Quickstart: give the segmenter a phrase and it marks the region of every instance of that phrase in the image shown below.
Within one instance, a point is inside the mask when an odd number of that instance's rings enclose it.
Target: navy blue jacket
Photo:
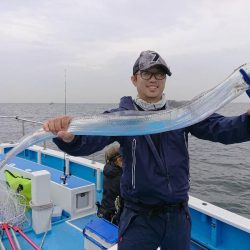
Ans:
[[[150,135],[140,136],[113,137],[107,136],[76,136],[74,140],[70,143],[65,143],[59,139],[53,139],[60,149],[74,156],[86,156],[102,149],[107,145],[115,141],[120,142],[120,149],[123,159],[123,174],[121,180],[121,196],[126,200],[132,202],[137,202],[145,204],[156,204],[188,201],[189,179],[189,164],[188,141],[188,134],[190,133],[194,136],[201,139],[228,144],[244,142],[250,140],[250,130],[249,117],[246,113],[242,115],[233,117],[225,117],[218,114],[214,114],[201,122],[191,126],[184,128],[159,134],[160,138],[160,144],[157,149],[153,142]],[[124,110],[135,110],[134,105],[131,97],[123,97],[118,108],[109,112]]]

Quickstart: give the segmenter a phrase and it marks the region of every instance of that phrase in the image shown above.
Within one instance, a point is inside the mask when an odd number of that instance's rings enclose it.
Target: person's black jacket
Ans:
[[[104,166],[103,174],[103,191],[102,208],[110,212],[115,212],[115,200],[118,195],[120,195],[120,180],[122,173],[122,168],[118,166],[114,165],[114,163],[110,162],[112,163],[109,163]]]
[[[120,151],[123,161],[123,173],[121,179],[121,196],[127,203],[153,205],[184,202],[188,201],[189,182],[190,176],[188,142],[188,135],[190,134],[200,139],[226,144],[230,144],[250,141],[250,132],[249,121],[250,117],[247,112],[239,116],[225,117],[215,113],[202,121],[188,127],[160,133],[160,147],[156,146],[150,135],[136,136],[75,136],[75,139],[70,143],[66,143],[56,137],[54,141],[60,149],[71,155],[78,156],[82,156],[89,155],[102,149],[106,146],[116,141],[120,144]],[[119,108],[109,111],[114,112],[135,109],[132,97],[122,97]]]

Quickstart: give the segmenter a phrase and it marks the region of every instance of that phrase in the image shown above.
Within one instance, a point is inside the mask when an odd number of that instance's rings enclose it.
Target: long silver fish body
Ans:
[[[75,135],[91,135],[114,136],[126,136],[152,134],[178,129],[192,125],[201,121],[208,117],[222,107],[246,91],[250,89],[249,83],[250,75],[250,64],[244,64],[233,72],[230,76],[221,83],[208,91],[202,93],[184,104],[176,108],[171,108],[161,111],[125,111],[96,115],[84,116],[80,118],[73,118],[67,130]],[[42,141],[54,138],[55,135],[42,129],[40,129],[34,133],[23,138],[18,145],[8,152],[0,164],[0,169],[13,157],[28,147]],[[243,77],[242,70],[245,75],[247,77]]]

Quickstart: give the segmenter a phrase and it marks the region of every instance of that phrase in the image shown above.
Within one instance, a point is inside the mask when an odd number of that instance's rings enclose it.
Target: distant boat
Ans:
[[[54,103],[55,102],[50,102],[49,105],[53,105]]]

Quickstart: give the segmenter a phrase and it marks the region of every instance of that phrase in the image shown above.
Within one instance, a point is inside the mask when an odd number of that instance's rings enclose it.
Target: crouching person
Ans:
[[[103,172],[103,198],[100,205],[97,202],[98,210],[97,215],[115,224],[118,224],[117,209],[115,203],[115,201],[120,194],[120,179],[123,171],[122,170],[122,158],[119,152],[119,146],[111,146],[105,153],[105,164]]]

